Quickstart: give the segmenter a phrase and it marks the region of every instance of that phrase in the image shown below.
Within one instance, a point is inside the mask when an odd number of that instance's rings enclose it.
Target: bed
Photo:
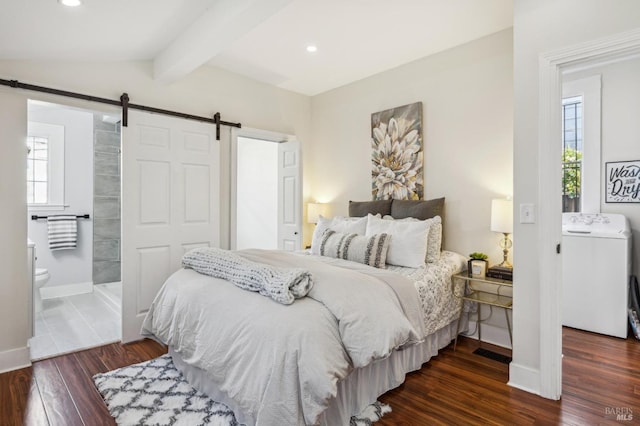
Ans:
[[[419,267],[390,265],[380,268],[330,255],[329,236],[322,256],[317,254],[318,246],[302,253],[258,250],[243,250],[233,254],[244,261],[284,270],[297,269],[307,271],[313,278],[313,286],[306,295],[286,305],[256,292],[250,292],[220,278],[202,274],[191,268],[180,269],[169,278],[156,297],[144,322],[142,332],[168,345],[175,364],[192,386],[233,409],[238,421],[248,425],[293,425],[302,424],[347,425],[351,416],[360,412],[385,392],[400,385],[408,372],[417,370],[455,337],[462,303],[453,294],[451,276],[464,268],[467,259],[458,254],[438,249],[437,257],[427,262],[424,253]],[[341,226],[345,228],[362,226],[365,219],[372,223],[370,204],[367,216],[345,220]],[[358,235],[327,232],[320,230],[324,236]]]

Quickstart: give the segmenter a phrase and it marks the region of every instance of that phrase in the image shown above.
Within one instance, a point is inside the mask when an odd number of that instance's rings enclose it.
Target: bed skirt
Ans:
[[[377,400],[379,396],[403,383],[407,373],[418,370],[433,357],[437,355],[439,350],[445,347],[455,338],[457,322],[455,319],[448,325],[428,336],[423,343],[411,346],[403,350],[395,351],[387,358],[376,361],[363,368],[353,370],[346,378],[338,383],[337,394],[330,402],[328,408],[322,414],[319,420],[319,424],[325,426],[349,425],[351,416],[359,413],[367,406]],[[169,347],[169,353],[172,357],[175,365],[189,383],[196,389],[208,395],[211,399],[226,404],[236,415],[236,421],[248,425],[255,425],[255,419],[243,412],[233,399],[229,398],[227,394],[219,389],[213,381],[209,380],[205,371],[199,368],[188,365],[183,362],[179,354]],[[463,315],[460,330],[467,330],[467,315]]]

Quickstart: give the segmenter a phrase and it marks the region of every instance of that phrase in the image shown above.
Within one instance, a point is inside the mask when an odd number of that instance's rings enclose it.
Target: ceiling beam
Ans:
[[[246,34],[294,0],[215,0],[211,7],[160,53],[154,58],[154,78],[160,82],[169,83],[176,81],[190,73],[214,57],[228,47],[236,40]]]

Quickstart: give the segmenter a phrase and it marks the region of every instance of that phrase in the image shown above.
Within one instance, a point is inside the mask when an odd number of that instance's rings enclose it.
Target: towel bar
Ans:
[[[32,215],[31,218],[33,220],[44,219],[48,219],[48,216],[44,216]],[[87,219],[91,218],[89,214],[85,214],[83,215],[76,215],[77,218],[82,218]]]

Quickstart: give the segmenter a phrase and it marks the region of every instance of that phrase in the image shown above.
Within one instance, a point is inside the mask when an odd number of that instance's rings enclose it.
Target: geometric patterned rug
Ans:
[[[214,401],[204,394],[191,387],[174,365],[170,356],[166,354],[149,361],[125,367],[105,373],[98,374],[93,377],[94,383],[105,401],[110,413],[119,426],[152,425],[191,426],[199,425],[218,426],[239,426],[234,414],[226,405]],[[368,407],[359,415],[351,418],[351,426],[359,426],[370,425],[392,409],[386,404],[376,402]]]

